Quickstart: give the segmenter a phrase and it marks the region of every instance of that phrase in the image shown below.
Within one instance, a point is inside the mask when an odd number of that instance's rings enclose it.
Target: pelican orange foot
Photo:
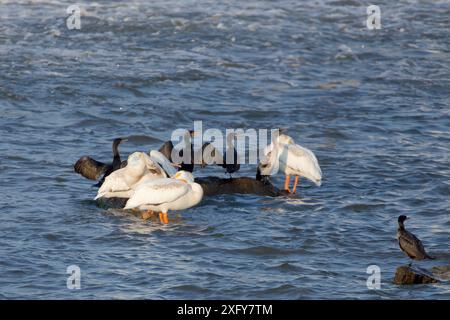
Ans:
[[[298,181],[299,177],[298,176],[294,176],[294,184],[292,190],[289,188],[291,176],[290,175],[286,175],[284,189],[286,191],[289,193],[294,194],[296,193],[296,189],[298,184]]]
[[[298,183],[298,178],[300,177],[296,176],[295,175],[294,182],[294,187],[293,185],[292,193],[295,194],[296,192],[297,185]]]
[[[169,222],[168,218],[168,214],[166,213],[160,212],[159,214],[160,222],[164,224],[168,224]]]
[[[286,175],[285,181],[284,190],[288,191],[289,193],[291,192],[289,188],[290,180],[290,176],[288,175]]]

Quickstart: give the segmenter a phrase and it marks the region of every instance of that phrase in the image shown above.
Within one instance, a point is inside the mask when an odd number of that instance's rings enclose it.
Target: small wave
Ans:
[[[363,212],[368,211],[374,209],[380,208],[384,208],[386,206],[383,204],[371,204],[359,203],[355,203],[353,204],[347,205],[343,207],[344,210],[358,212]]]
[[[298,252],[298,250],[294,250],[284,249],[274,247],[264,246],[253,246],[255,247],[250,247],[242,249],[231,249],[230,251],[237,253],[247,254],[254,255],[282,255],[291,254],[297,252]]]
[[[10,90],[0,86],[0,98],[4,97],[5,98],[8,100],[10,100],[16,102],[23,102],[28,101],[28,99],[27,97],[14,92]]]
[[[170,287],[170,289],[180,291],[186,292],[203,293],[210,293],[208,292],[212,291],[207,288],[201,287],[197,285],[185,284],[187,285],[181,285]]]
[[[317,87],[321,89],[332,89],[344,87],[356,88],[360,86],[360,81],[356,80],[333,80],[335,81],[331,81],[324,83],[318,84]]]
[[[140,144],[148,144],[159,143],[163,140],[146,135],[131,135],[127,137],[128,141],[133,143]]]
[[[145,96],[143,92],[138,89],[134,86],[127,83],[119,82],[113,85],[113,86],[118,89],[123,89],[127,90],[132,93],[137,97],[143,97]]]
[[[273,267],[270,268],[272,269],[276,269],[285,272],[291,272],[300,273],[305,271],[305,269],[303,268],[287,262],[283,262],[285,263],[282,263]]]

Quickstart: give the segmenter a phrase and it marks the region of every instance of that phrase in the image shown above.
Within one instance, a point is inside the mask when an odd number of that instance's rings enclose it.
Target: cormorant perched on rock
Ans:
[[[265,183],[269,182],[269,175],[262,175],[260,167],[260,166],[259,164],[257,168],[256,179],[257,181],[261,181],[261,182]]]
[[[230,174],[230,179],[232,174],[240,169],[240,165],[237,151],[232,144],[231,139],[234,139],[235,134],[230,134],[227,138],[227,148],[226,152],[222,155],[221,152],[217,150],[211,142],[207,142],[203,144],[202,149],[202,163],[201,165],[202,167],[208,164],[215,164],[225,169],[226,173]],[[227,155],[231,154],[233,152],[233,159],[227,159]]]
[[[435,259],[426,253],[423,245],[421,241],[413,234],[405,229],[404,225],[404,221],[409,218],[404,215],[398,216],[398,224],[399,226],[397,232],[397,238],[399,243],[400,249],[408,255],[408,257],[414,260]]]
[[[182,162],[180,167],[179,170],[187,171],[189,172],[193,172],[194,166],[194,151],[193,144],[191,140],[194,137],[195,133],[193,130],[189,130],[189,141],[191,152],[191,161],[187,163],[183,162]],[[173,153],[174,146],[171,140],[167,140],[169,141],[164,142],[162,146],[160,147],[158,151],[162,153],[170,162],[173,162],[172,155],[172,151]],[[183,156],[183,150],[179,150],[179,154],[182,159]]]
[[[240,169],[240,165],[237,151],[233,144],[233,139],[237,136],[235,135],[237,134],[233,133],[228,135],[226,141],[227,141],[227,145],[226,150],[223,156],[223,162],[221,165],[226,171],[230,176],[230,180],[231,178],[231,174],[238,171]],[[233,159],[228,159],[230,153],[233,153]]]
[[[112,147],[113,153],[113,159],[112,163],[106,164],[95,160],[90,157],[86,156],[81,157],[75,164],[74,167],[75,172],[79,173],[84,177],[91,180],[101,180],[94,186],[100,187],[106,177],[116,170],[125,167],[127,162],[125,161],[122,162],[119,154],[118,147],[122,142],[127,140],[122,138],[118,138],[113,141]]]

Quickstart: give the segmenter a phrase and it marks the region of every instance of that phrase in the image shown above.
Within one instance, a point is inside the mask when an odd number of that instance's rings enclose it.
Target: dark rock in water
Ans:
[[[105,209],[114,208],[120,208],[120,209],[125,207],[126,203],[128,200],[128,198],[119,198],[113,197],[115,198],[100,198],[96,200],[98,206]]]
[[[436,266],[431,269],[432,273],[439,279],[443,281],[447,281],[450,280],[450,265],[445,265],[447,266]]]
[[[394,284],[402,285],[409,284],[419,284],[438,283],[439,281],[432,273],[427,270],[419,268],[416,268],[408,266],[401,266],[397,268],[395,276],[393,280]]]
[[[292,195],[283,190],[280,190],[274,186],[269,182],[264,182],[256,180],[257,179],[247,177],[231,178],[206,177],[204,178],[198,178],[194,180],[201,185],[204,191],[204,196],[212,196],[220,194],[253,194],[261,196],[269,196],[273,197],[282,196],[288,196]],[[128,198],[101,198],[96,200],[99,207],[107,209],[110,208],[124,208]]]
[[[283,195],[284,193],[270,183],[256,180],[256,179],[247,177],[231,178],[205,177],[207,178],[197,178],[195,181],[201,185],[204,191],[204,196],[210,196],[220,194],[231,194],[235,193],[240,194],[253,194],[263,196],[270,196],[274,197]]]

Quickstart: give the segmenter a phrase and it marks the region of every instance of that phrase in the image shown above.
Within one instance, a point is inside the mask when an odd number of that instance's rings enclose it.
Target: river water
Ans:
[[[81,30],[66,28],[67,1],[0,1],[0,216],[0,298],[61,299],[215,299],[450,299],[450,283],[401,287],[391,283],[396,267],[409,262],[395,241],[398,215],[408,215],[407,228],[419,236],[436,261],[416,262],[420,266],[449,265],[450,191],[450,3],[446,1],[377,1],[381,11],[381,30],[368,30],[365,0],[319,1],[146,1],[142,0],[81,2]],[[320,188],[301,178],[297,198],[276,198],[241,195],[206,196],[200,205],[173,215],[177,220],[166,226],[150,221],[142,221],[117,210],[100,209],[92,199],[96,193],[91,182],[74,173],[72,166],[79,157],[87,154],[99,160],[111,160],[111,139],[120,136],[130,137],[120,148],[123,157],[136,150],[147,151],[158,147],[177,128],[192,128],[194,121],[202,121],[204,128],[289,128],[289,134],[300,144],[316,152],[325,178]],[[369,290],[366,285],[368,265],[378,265],[381,271],[381,290]],[[76,264],[81,270],[81,290],[68,290],[66,268]],[[210,167],[194,172],[198,176],[214,175],[225,178],[223,169]],[[243,165],[237,176],[255,176],[255,165]],[[280,174],[272,179],[280,187],[284,181]]]

